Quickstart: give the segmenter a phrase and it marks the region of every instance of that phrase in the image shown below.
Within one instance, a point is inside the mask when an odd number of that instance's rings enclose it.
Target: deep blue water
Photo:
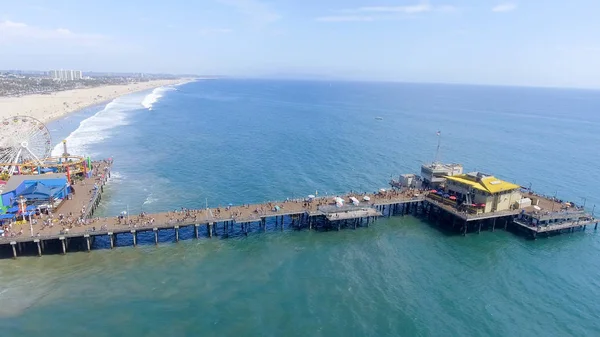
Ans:
[[[600,126],[600,98],[597,91],[470,86],[374,83],[227,80],[211,80],[186,84],[169,91],[158,90],[158,99],[150,110],[139,104],[148,93],[136,94],[117,99],[107,110],[100,113],[68,141],[96,158],[112,157],[116,160],[115,170],[121,178],[116,184],[106,210],[110,214],[118,214],[125,204],[137,212],[144,204],[154,210],[166,210],[183,206],[196,207],[204,205],[207,197],[210,205],[255,202],[319,193],[335,193],[352,190],[373,190],[385,186],[391,175],[418,171],[420,164],[434,160],[438,129],[442,134],[441,160],[464,163],[466,169],[484,171],[548,194],[558,192],[558,196],[579,203],[586,197],[588,204],[599,203],[600,178],[597,148]]]
[[[33,335],[43,331],[64,335],[279,335],[560,336],[599,336],[600,237],[591,231],[529,242],[504,231],[459,237],[447,235],[414,217],[383,219],[370,228],[339,233],[294,232],[258,234],[245,238],[180,243],[157,248],[140,247],[0,262],[0,283],[8,285],[0,297],[9,318],[0,318],[0,330]],[[131,212],[169,210],[176,208],[248,203],[318,194],[334,194],[351,190],[370,191],[385,187],[391,175],[418,171],[420,164],[434,160],[438,129],[442,136],[441,160],[465,164],[465,169],[482,171],[579,204],[600,205],[600,160],[597,153],[600,142],[600,91],[417,84],[242,80],[209,80],[120,97],[106,106],[90,108],[49,125],[57,142],[66,137],[72,153],[115,158],[114,176],[103,200],[102,214],[115,215],[129,207]],[[27,325],[33,320],[40,328]],[[75,321],[78,327],[66,329]]]

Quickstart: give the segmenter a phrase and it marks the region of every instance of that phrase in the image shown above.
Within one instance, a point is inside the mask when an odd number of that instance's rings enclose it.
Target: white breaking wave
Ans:
[[[163,96],[165,92],[169,91],[178,90],[172,86],[167,86],[165,87],[160,87],[155,89],[143,99],[142,104],[143,106],[149,110],[152,110],[153,105]]]
[[[96,154],[90,153],[89,145],[100,142],[110,136],[112,128],[128,124],[128,112],[142,108],[139,95],[133,96],[126,96],[118,97],[109,103],[101,110],[92,116],[80,122],[79,127],[66,138],[69,153],[82,156],[87,155],[93,156]],[[62,141],[53,148],[52,156],[60,156],[63,152]]]
[[[143,205],[146,205],[151,204],[157,201],[159,201],[159,199],[153,196],[153,193],[150,193],[146,198],[144,202],[143,201]]]

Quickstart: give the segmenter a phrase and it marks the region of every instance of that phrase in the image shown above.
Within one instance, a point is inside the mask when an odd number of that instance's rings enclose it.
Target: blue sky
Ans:
[[[214,74],[237,76],[320,78],[340,79],[580,87],[600,87],[600,0],[523,0],[519,1],[485,0],[304,0],[213,0],[191,1],[114,0],[88,1],[54,0],[50,1],[0,0],[0,68],[41,69],[72,68],[85,70]]]

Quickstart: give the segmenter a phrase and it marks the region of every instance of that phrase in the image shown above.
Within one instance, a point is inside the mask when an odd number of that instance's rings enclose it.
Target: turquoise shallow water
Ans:
[[[247,238],[200,240],[93,252],[0,261],[0,327],[8,336],[69,335],[104,336],[227,335],[516,336],[599,336],[597,320],[600,272],[598,235],[592,231],[530,241],[501,230],[463,236],[449,235],[411,216],[378,220],[373,227],[337,232],[291,232],[253,233]],[[421,161],[433,159],[437,129],[443,132],[442,159],[464,163],[468,168],[488,171],[538,190],[580,203],[586,196],[588,206],[598,202],[600,162],[597,157],[600,93],[591,91],[427,85],[224,80],[192,83],[170,90],[160,90],[120,98],[107,107],[92,108],[50,125],[57,141],[66,136],[73,152],[115,157],[116,176],[107,191],[103,213],[113,215],[128,207],[133,211],[170,209],[182,206],[253,202],[310,194],[317,190],[320,194],[383,188],[391,174],[416,171]]]

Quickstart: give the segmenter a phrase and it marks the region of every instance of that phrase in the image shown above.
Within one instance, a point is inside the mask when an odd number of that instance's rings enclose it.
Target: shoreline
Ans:
[[[158,80],[120,85],[109,85],[90,88],[69,90],[54,92],[50,94],[35,94],[16,97],[0,97],[0,119],[21,115],[29,116],[37,119],[46,124],[81,110],[92,106],[104,104],[113,100],[118,97],[129,94],[165,86],[180,85],[194,81],[194,79],[188,78],[183,79],[165,80]]]

